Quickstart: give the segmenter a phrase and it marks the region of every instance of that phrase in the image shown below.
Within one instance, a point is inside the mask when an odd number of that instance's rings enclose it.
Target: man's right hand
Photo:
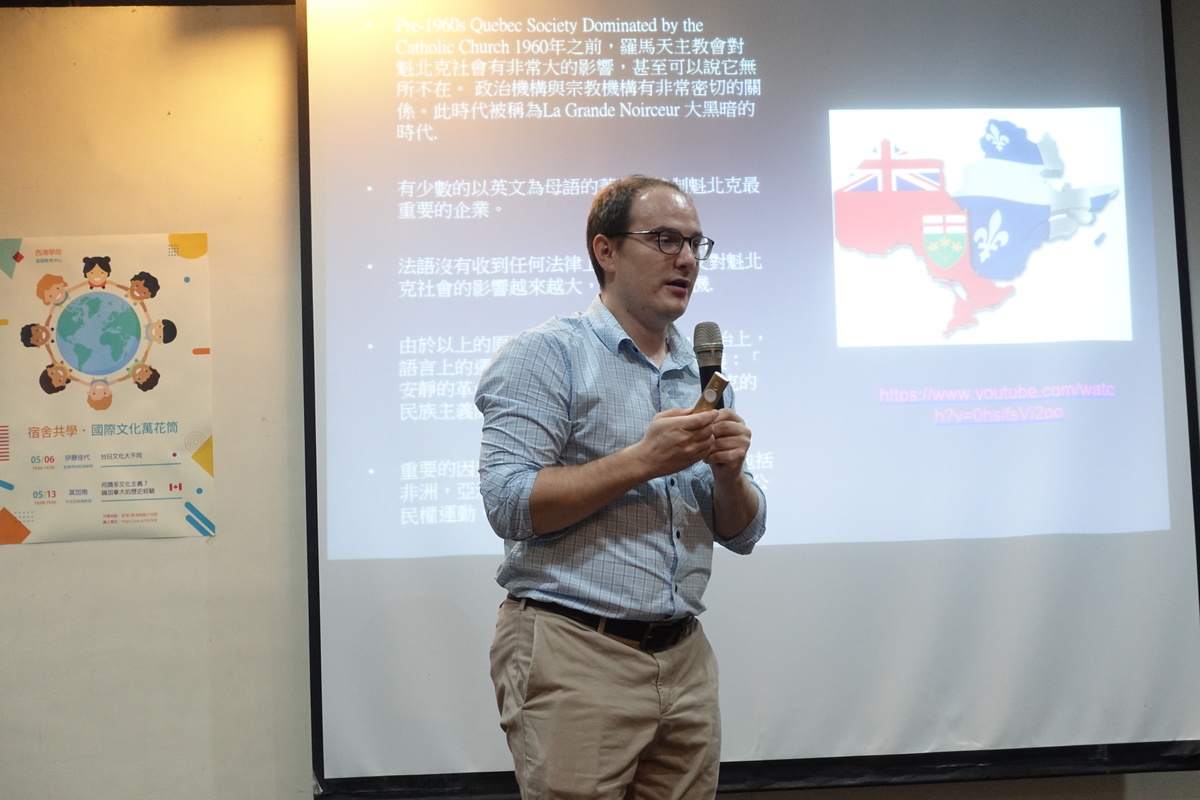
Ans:
[[[632,447],[646,466],[648,474],[647,480],[681,471],[712,454],[716,441],[713,426],[720,413],[716,410],[696,412],[683,408],[674,408],[662,411],[655,415],[641,440]]]
[[[683,470],[712,454],[717,444],[713,427],[719,416],[717,409],[696,413],[683,407],[663,411],[655,415],[639,442],[586,464],[545,467],[538,472],[529,497],[531,525],[535,535],[554,533],[580,521],[647,481]]]

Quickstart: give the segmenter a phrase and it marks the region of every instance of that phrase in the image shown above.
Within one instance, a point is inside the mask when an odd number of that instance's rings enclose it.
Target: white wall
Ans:
[[[6,800],[298,798],[310,794],[303,436],[295,83],[294,7],[0,9],[0,236],[207,231],[212,277],[216,538],[0,547],[0,796]]]
[[[32,545],[0,547],[0,799],[93,800],[278,800],[311,796],[300,313],[294,10],[293,6],[0,9],[0,236],[207,231],[211,238],[217,536],[210,539]],[[1200,797],[1200,772],[735,795],[731,797],[818,800],[1192,800]],[[1177,41],[1190,43],[1178,52],[1192,264],[1200,264],[1200,2],[1176,0]]]

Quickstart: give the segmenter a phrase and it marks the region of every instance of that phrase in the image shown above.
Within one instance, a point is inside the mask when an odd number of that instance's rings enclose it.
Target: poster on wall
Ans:
[[[208,245],[206,233],[0,238],[0,508],[0,544],[205,536],[213,536],[213,452]]]

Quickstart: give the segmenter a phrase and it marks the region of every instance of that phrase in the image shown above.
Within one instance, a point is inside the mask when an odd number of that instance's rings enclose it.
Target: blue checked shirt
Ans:
[[[735,539],[721,540],[713,530],[713,478],[709,466],[702,461],[681,472],[651,480],[587,518],[558,532],[536,536],[532,533],[529,499],[534,480],[543,466],[584,464],[639,441],[654,415],[667,407],[692,407],[699,395],[699,374],[688,342],[673,325],[668,333],[669,353],[660,370],[640,352],[598,297],[583,314],[557,317],[508,341],[483,373],[474,401],[484,417],[480,463],[481,493],[490,523],[506,546],[496,580],[512,594],[553,602],[604,616],[642,620],[665,620],[703,612],[702,596],[710,575],[714,540],[736,553],[749,553],[765,531],[766,498],[758,484],[759,506],[755,519]]]

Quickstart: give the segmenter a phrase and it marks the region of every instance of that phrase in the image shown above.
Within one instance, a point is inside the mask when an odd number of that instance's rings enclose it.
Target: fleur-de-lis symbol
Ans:
[[[981,263],[985,261],[999,248],[1007,244],[1009,237],[1008,233],[1000,229],[1002,222],[1002,216],[998,208],[992,214],[989,220],[989,225],[987,229],[980,227],[974,232],[973,239],[979,246],[979,259]]]
[[[998,152],[1003,150],[1005,146],[1009,143],[1009,136],[1001,134],[998,128],[995,124],[990,124],[984,139],[993,145]]]

